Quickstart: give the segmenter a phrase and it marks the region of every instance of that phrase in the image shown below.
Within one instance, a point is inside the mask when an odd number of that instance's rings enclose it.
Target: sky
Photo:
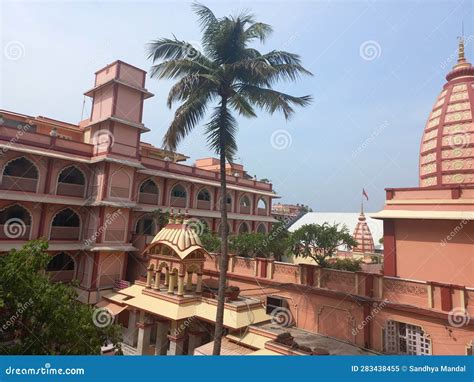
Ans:
[[[241,10],[250,10],[257,20],[273,25],[274,33],[264,44],[255,46],[261,51],[284,50],[300,55],[304,66],[314,74],[293,83],[280,83],[274,88],[295,95],[312,95],[314,100],[310,107],[297,109],[295,115],[288,121],[278,114],[270,116],[262,111],[255,120],[239,118],[237,162],[243,164],[250,175],[270,179],[282,203],[305,203],[316,211],[359,211],[363,187],[370,197],[364,208],[368,211],[379,211],[383,206],[386,187],[416,187],[418,183],[418,162],[420,142],[426,120],[456,58],[457,38],[462,32],[463,21],[467,58],[474,62],[472,2],[467,0],[438,1],[202,1],[218,16],[234,14]],[[90,113],[90,99],[84,100],[83,93],[93,86],[94,72],[118,59],[147,70],[153,65],[146,57],[146,44],[156,38],[174,36],[200,47],[200,29],[189,1],[11,1],[0,0],[0,33],[2,48],[0,64],[0,108],[34,116],[40,115],[76,124]],[[146,86],[155,96],[145,102],[143,122],[152,131],[142,135],[142,140],[159,146],[174,113],[166,107],[166,98],[172,82],[147,78]],[[206,145],[203,126],[206,119],[179,146],[178,151],[190,156],[189,165],[197,158],[215,156]]]

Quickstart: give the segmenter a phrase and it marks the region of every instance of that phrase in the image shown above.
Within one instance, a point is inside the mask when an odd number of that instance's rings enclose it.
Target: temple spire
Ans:
[[[458,38],[459,42],[458,51],[458,64],[461,64],[466,62],[465,53],[464,41],[464,37],[463,35]]]

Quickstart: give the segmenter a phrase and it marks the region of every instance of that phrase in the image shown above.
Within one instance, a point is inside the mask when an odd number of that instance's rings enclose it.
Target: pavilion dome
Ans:
[[[375,253],[375,247],[373,238],[365,217],[363,210],[362,210],[355,228],[353,233],[353,237],[358,243],[357,247],[353,247],[352,251],[358,253]]]
[[[458,59],[456,64],[446,77],[447,82],[436,100],[427,122],[421,142],[419,170],[420,178],[420,187],[460,185],[474,184],[474,125],[472,116],[474,111],[474,67],[466,60],[464,52],[464,41],[461,37],[459,42]]]

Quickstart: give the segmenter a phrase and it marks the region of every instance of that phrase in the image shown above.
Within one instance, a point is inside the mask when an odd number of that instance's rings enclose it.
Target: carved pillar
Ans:
[[[184,340],[185,340],[184,336],[175,337],[175,336],[170,335],[168,336],[170,343],[169,349],[167,354],[170,355],[183,355],[184,351]]]
[[[159,290],[160,286],[160,280],[161,272],[159,271],[155,271],[155,277],[154,282],[153,289],[158,290]]]
[[[176,278],[176,273],[170,273],[169,276],[169,282],[168,293],[173,295],[175,286]]]
[[[130,312],[129,310],[129,318],[127,330],[125,331],[124,340],[125,343],[133,347],[137,346],[137,313],[135,310],[131,310]]]
[[[146,288],[150,288],[151,287],[153,272],[153,270],[149,268],[147,271],[147,277],[146,284]]]
[[[183,296],[184,294],[184,282],[185,276],[180,274],[178,277],[178,290],[177,295],[179,296]]]
[[[186,289],[186,291],[192,291],[192,279],[193,273],[191,272],[187,272]]]
[[[202,273],[198,273],[197,276],[196,293],[202,293]]]
[[[169,269],[167,268],[165,268],[165,280],[164,285],[167,286],[169,285],[170,275]]]

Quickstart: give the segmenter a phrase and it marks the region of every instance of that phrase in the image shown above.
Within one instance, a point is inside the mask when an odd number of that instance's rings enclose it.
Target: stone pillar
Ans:
[[[137,346],[137,313],[135,310],[131,310],[130,312],[129,310],[129,318],[127,330],[125,332],[124,339],[123,339],[125,343],[133,347]]]
[[[183,296],[184,294],[184,280],[185,276],[183,275],[179,275],[178,278],[178,288],[177,295],[179,296]]]
[[[152,324],[146,316],[145,312],[142,311],[140,314],[140,321],[137,325],[138,329],[137,354],[140,355],[144,355],[148,354],[150,342],[150,337]]]
[[[204,333],[197,331],[189,331],[188,334],[188,350],[187,354],[189,355],[193,355],[195,349],[201,345],[202,343],[202,337]]]
[[[193,273],[191,272],[187,272],[186,289],[186,291],[192,291],[192,279]]]
[[[147,272],[146,288],[150,288],[151,286],[152,278],[153,274],[153,270],[152,269],[148,269]]]
[[[168,333],[170,325],[170,322],[165,320],[166,321],[157,321],[156,343],[155,344],[155,355],[165,355],[167,354],[168,346]]]
[[[174,294],[175,283],[176,279],[176,275],[175,273],[171,273],[170,275],[169,273],[169,282],[168,293],[170,294]]]
[[[184,348],[183,350],[184,344],[184,340],[185,340],[184,336],[179,336],[177,337],[169,334],[168,338],[170,342],[170,344],[169,349],[167,354],[170,355],[183,355],[184,353]]]
[[[167,286],[169,285],[170,273],[168,268],[165,268],[165,281],[164,285]]]
[[[160,284],[161,272],[159,271],[155,271],[155,278],[154,282],[153,289],[158,290],[160,289]]]
[[[202,293],[202,273],[198,273],[197,276],[196,293]]]

